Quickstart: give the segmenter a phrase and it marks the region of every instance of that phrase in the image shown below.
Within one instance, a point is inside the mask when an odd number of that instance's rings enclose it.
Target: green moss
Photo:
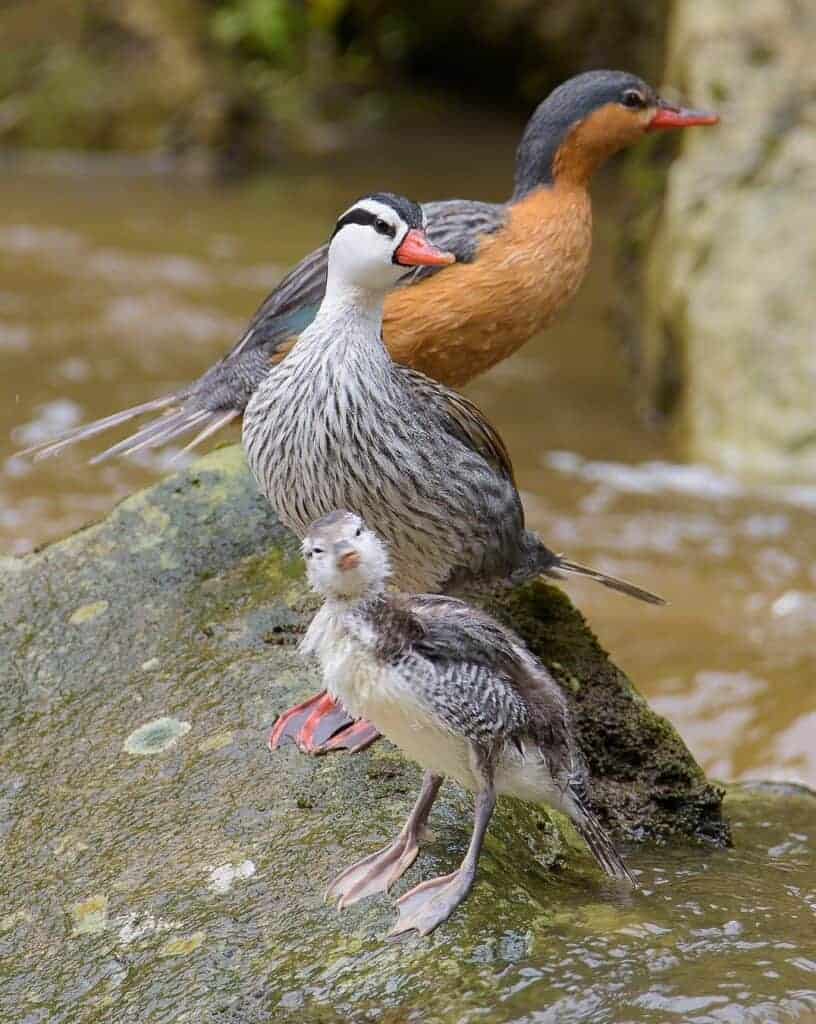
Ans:
[[[158,955],[161,957],[166,957],[187,956],[202,946],[206,937],[206,931],[198,931],[187,937],[175,938],[167,941],[160,949]]]
[[[191,727],[189,723],[165,716],[154,721],[146,723],[132,732],[125,741],[124,748],[128,753],[139,756],[149,756],[161,753],[171,748],[178,740],[189,732]]]
[[[4,979],[4,997],[18,1007],[42,966],[42,935],[61,952],[47,962],[49,991],[74,992],[81,977],[94,1006],[112,962],[129,964],[127,991],[147,1007],[173,969],[196,1000],[191,1013],[199,1014],[197,970],[206,963],[209,1008],[223,998],[227,1022],[287,1019],[289,998],[294,1019],[320,1020],[329,994],[341,1021],[354,1021],[357,1005],[377,1003],[383,1020],[401,1021],[401,1007],[427,1006],[428,984],[450,1009],[427,1019],[449,1024],[462,1019],[462,992],[480,1006],[496,989],[494,961],[515,962],[572,927],[607,927],[599,907],[610,896],[584,845],[564,819],[513,800],[501,801],[491,826],[474,894],[450,923],[425,942],[383,943],[393,920],[393,895],[367,901],[340,914],[322,901],[326,883],[343,867],[383,845],[397,832],[418,791],[421,772],[384,741],[360,757],[303,758],[292,746],[271,755],[265,741],[277,713],[320,688],[316,672],[296,654],[296,643],[315,606],[305,589],[295,541],[279,526],[251,481],[239,448],[218,450],[176,476],[123,502],[106,520],[24,559],[0,561],[0,671],[5,689],[0,714],[0,823],[8,901],[0,927],[14,932],[14,984]],[[709,785],[670,725],[653,714],[606,655],[562,590],[537,584],[497,595],[490,607],[519,631],[563,683],[574,708],[584,751],[593,771],[592,799],[607,822],[632,837],[725,836],[718,790]],[[396,896],[421,879],[451,870],[467,848],[473,801],[451,784],[444,786],[421,857],[395,889]],[[161,757],[124,756],[122,742],[140,724],[163,718],[195,723],[195,735],[165,748],[166,733],[154,734]],[[87,893],[106,893],[104,932],[67,942]],[[257,871],[216,899],[209,885],[214,866],[251,860]],[[132,1006],[115,986],[105,989],[104,1020],[133,1021]],[[65,627],[75,610],[104,600],[108,608],[83,624]],[[630,921],[628,908],[607,913],[615,928]],[[60,836],[58,843],[31,843],[37,835]]]
[[[728,830],[721,817],[722,790],[709,783],[672,725],[651,710],[622,672],[613,665],[584,620],[561,589],[536,582],[495,598],[488,604],[491,611],[518,631],[533,651],[547,664],[569,697],[584,752],[593,776],[592,799],[611,824],[637,837],[665,838],[674,834],[692,835],[718,843],[728,842]]]

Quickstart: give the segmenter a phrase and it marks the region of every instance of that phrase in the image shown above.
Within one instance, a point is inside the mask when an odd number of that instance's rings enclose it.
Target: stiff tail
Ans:
[[[179,408],[173,409],[146,424],[133,434],[90,459],[90,464],[96,464],[118,455],[131,454],[141,449],[161,446],[198,428],[197,436],[182,450],[188,452],[241,414],[237,409],[207,410],[188,402]],[[135,406],[73,429],[56,439],[39,443],[15,454],[21,457],[31,457],[37,461],[58,455],[71,445],[94,437],[123,424],[141,415],[177,405],[189,398],[183,392],[166,396]]]
[[[623,861],[612,840],[595,816],[578,794],[574,792],[570,793],[573,812],[570,817],[575,827],[586,843],[601,868],[607,875],[636,887],[636,883]]]
[[[239,410],[218,410],[214,411],[192,407],[183,408],[151,421],[135,433],[93,457],[89,460],[91,464],[97,464],[116,456],[133,454],[142,449],[159,447],[196,429],[199,431],[196,436],[182,451],[189,451],[240,415]]]
[[[604,573],[566,558],[560,555],[556,555],[555,560],[550,567],[545,570],[546,574],[558,577],[560,573],[578,575],[592,579],[611,589],[625,594],[636,599],[655,605],[666,605],[666,600],[659,596],[627,581]]]
[[[51,457],[58,454],[70,445],[95,436],[129,421],[145,413],[159,410],[179,401],[180,395],[167,395],[118,412],[93,422],[71,429],[58,438],[42,442],[16,453],[20,457],[32,456],[35,461]]]
[[[127,422],[142,414],[163,410],[164,414],[148,422],[133,434],[90,459],[92,465],[116,456],[134,453],[142,449],[159,447],[195,430],[197,434],[182,451],[191,450],[232,421],[241,416],[252,394],[275,361],[261,347],[241,353],[240,357],[229,356],[217,363],[195,382],[186,388],[76,428],[59,438],[33,446],[17,454],[41,459],[56,455],[72,444],[91,438]],[[276,351],[282,359],[290,346],[280,343]]]

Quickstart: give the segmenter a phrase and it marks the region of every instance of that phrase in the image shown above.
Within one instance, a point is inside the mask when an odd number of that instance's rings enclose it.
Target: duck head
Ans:
[[[338,509],[311,524],[304,538],[301,549],[306,564],[308,581],[314,590],[329,599],[352,601],[382,593],[391,572],[386,546],[356,513]]]
[[[389,193],[374,193],[357,200],[338,220],[329,244],[328,271],[330,280],[360,289],[377,292],[388,290],[414,266],[443,266],[455,262],[454,255],[431,245],[424,232],[424,220],[421,207],[409,199]]]
[[[719,119],[715,113],[676,106],[660,98],[652,87],[636,76],[626,72],[602,70],[588,72],[571,78],[555,89],[538,107],[528,123],[517,152],[514,198],[520,198],[540,185],[552,185],[562,181],[585,185],[596,170],[615,152],[638,141],[646,132],[717,124]]]

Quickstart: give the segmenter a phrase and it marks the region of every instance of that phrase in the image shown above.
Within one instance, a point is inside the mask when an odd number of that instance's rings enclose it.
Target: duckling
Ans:
[[[302,546],[309,583],[324,599],[301,644],[302,652],[318,657],[328,692],[356,716],[366,718],[425,770],[420,795],[400,833],[391,844],[342,872],[330,885],[327,894],[343,908],[393,885],[416,860],[419,839],[444,778],[451,778],[475,795],[475,823],[468,851],[458,870],[417,885],[397,901],[399,916],[391,934],[415,930],[425,936],[449,917],[472,889],[481,847],[498,796],[504,794],[557,809],[571,820],[606,875],[634,886],[634,882],[619,853],[587,803],[587,773],[579,753],[567,704],[553,677],[512,632],[479,609],[449,596],[391,594],[385,589],[391,573],[387,548],[358,514],[336,509],[308,527]]]
[[[650,131],[717,124],[717,115],[670,105],[639,77],[622,71],[592,71],[571,78],[557,88],[534,110],[517,150],[514,191],[506,203],[496,204],[462,199],[424,203],[426,230],[433,245],[456,254],[456,265],[419,265],[385,301],[384,338],[394,360],[458,388],[516,351],[530,337],[548,325],[577,291],[589,263],[592,229],[589,183],[594,172],[615,152],[635,143]],[[247,403],[269,369],[285,357],[302,331],[313,321],[324,295],[328,269],[328,246],[323,246],[305,257],[268,296],[231,352],[192,384],[180,390],[74,429],[60,439],[26,450],[39,458],[56,454],[72,443],[100,434],[145,413],[168,412],[91,460],[96,463],[111,456],[162,445],[196,429],[200,431],[187,447],[192,448],[243,415]]]
[[[470,401],[419,373],[394,363],[380,336],[386,291],[410,265],[438,264],[454,259],[425,240],[421,207],[405,198],[381,192],[361,199],[339,218],[329,246],[327,286],[321,309],[285,361],[272,368],[250,399],[244,418],[243,440],[251,472],[282,522],[302,538],[311,522],[337,507],[348,507],[364,517],[389,544],[396,586],[414,592],[449,590],[495,583],[511,584],[542,575],[561,579],[566,573],[587,576],[611,588],[649,603],[663,603],[662,599],[634,585],[554,554],[526,525],[507,450],[498,434]],[[295,737],[303,749],[312,750],[320,718],[337,710],[323,694],[283,716],[274,729],[272,744]],[[356,738],[371,739],[364,724],[356,725]],[[335,719],[326,718],[321,734]]]

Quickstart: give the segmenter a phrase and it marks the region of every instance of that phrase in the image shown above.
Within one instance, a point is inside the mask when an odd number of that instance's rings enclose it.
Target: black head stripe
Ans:
[[[400,216],[410,229],[421,229],[423,225],[423,215],[420,205],[403,196],[387,192],[370,194],[366,198],[390,207]]]
[[[423,227],[423,217],[421,207],[407,198],[390,193],[373,193],[359,198],[358,203],[370,199],[394,210],[407,225],[409,229]],[[331,237],[348,224],[373,225],[379,215],[369,210],[355,205],[338,220]]]
[[[331,237],[333,238],[342,228],[350,224],[373,225],[378,216],[369,210],[359,207],[355,207],[342,216],[337,222]]]

